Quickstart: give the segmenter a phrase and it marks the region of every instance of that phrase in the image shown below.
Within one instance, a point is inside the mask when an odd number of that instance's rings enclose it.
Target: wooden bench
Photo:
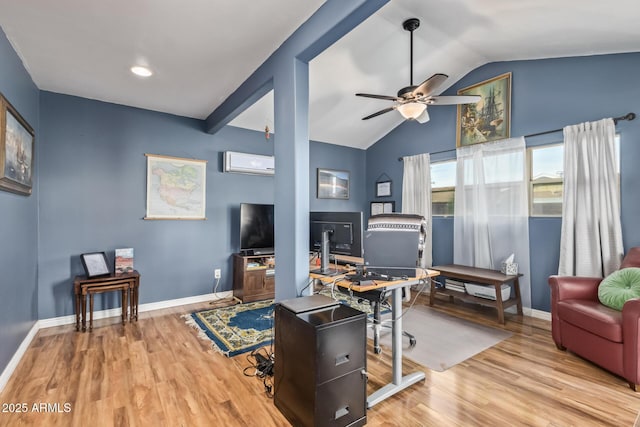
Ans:
[[[441,276],[468,282],[483,284],[490,286],[495,290],[496,299],[494,300],[469,295],[463,292],[452,291],[444,288],[437,288],[435,280],[431,280],[430,297],[429,303],[432,307],[435,302],[435,298],[436,294],[441,294],[448,295],[452,302],[454,297],[465,301],[496,308],[498,317],[498,322],[505,325],[505,318],[504,313],[506,308],[516,305],[518,315],[523,315],[519,282],[519,278],[523,274],[509,275],[505,275],[499,271],[487,269],[452,264],[435,266],[431,268],[440,272]],[[501,286],[504,284],[510,284],[513,288],[513,296],[503,302],[501,292]]]

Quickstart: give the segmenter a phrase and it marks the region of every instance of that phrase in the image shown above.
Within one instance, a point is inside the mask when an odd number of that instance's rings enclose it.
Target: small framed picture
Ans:
[[[346,171],[317,168],[317,198],[334,199],[349,199],[350,172]]]
[[[393,183],[389,180],[390,181],[385,181],[377,182],[376,185],[376,197],[386,197],[391,196],[391,183]]]
[[[105,252],[94,252],[92,253],[86,253],[81,255],[82,263],[86,273],[87,277],[95,277],[100,276],[109,275],[110,273]]]
[[[396,202],[393,201],[389,202],[371,202],[371,216],[380,214],[389,213],[394,213],[395,211],[395,203]]]

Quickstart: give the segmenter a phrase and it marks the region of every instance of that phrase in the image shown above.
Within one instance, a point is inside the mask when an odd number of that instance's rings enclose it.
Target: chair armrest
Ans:
[[[552,300],[559,301],[569,299],[583,299],[597,301],[598,299],[598,287],[603,278],[582,277],[564,276],[550,276],[548,280],[552,293]]]
[[[622,330],[623,332],[623,365],[624,377],[631,383],[636,384],[640,384],[640,317],[640,299],[636,298],[627,301],[624,305],[622,310],[623,324]]]
[[[552,337],[558,348],[564,348],[560,330],[560,319],[558,313],[558,301],[569,299],[598,300],[598,286],[602,279],[600,278],[575,277],[571,276],[559,276],[555,275],[549,277],[548,282],[551,289],[551,309],[552,331]]]

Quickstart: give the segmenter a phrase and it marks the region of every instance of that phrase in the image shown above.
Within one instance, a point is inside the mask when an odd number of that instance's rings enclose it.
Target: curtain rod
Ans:
[[[631,112],[623,116],[613,118],[614,124],[616,124],[620,121],[626,120],[630,121],[636,119],[636,113]],[[552,130],[526,135],[523,137],[527,138],[549,134],[559,132],[564,129],[555,129]],[[444,153],[454,151],[457,149],[448,149],[430,153],[430,155]],[[397,161],[403,161],[403,157],[399,157]]]

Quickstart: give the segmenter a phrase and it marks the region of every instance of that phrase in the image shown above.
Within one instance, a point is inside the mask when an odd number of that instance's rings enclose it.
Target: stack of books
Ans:
[[[453,291],[465,293],[466,292],[465,287],[465,283],[460,281],[447,278],[445,280],[445,289]]]

